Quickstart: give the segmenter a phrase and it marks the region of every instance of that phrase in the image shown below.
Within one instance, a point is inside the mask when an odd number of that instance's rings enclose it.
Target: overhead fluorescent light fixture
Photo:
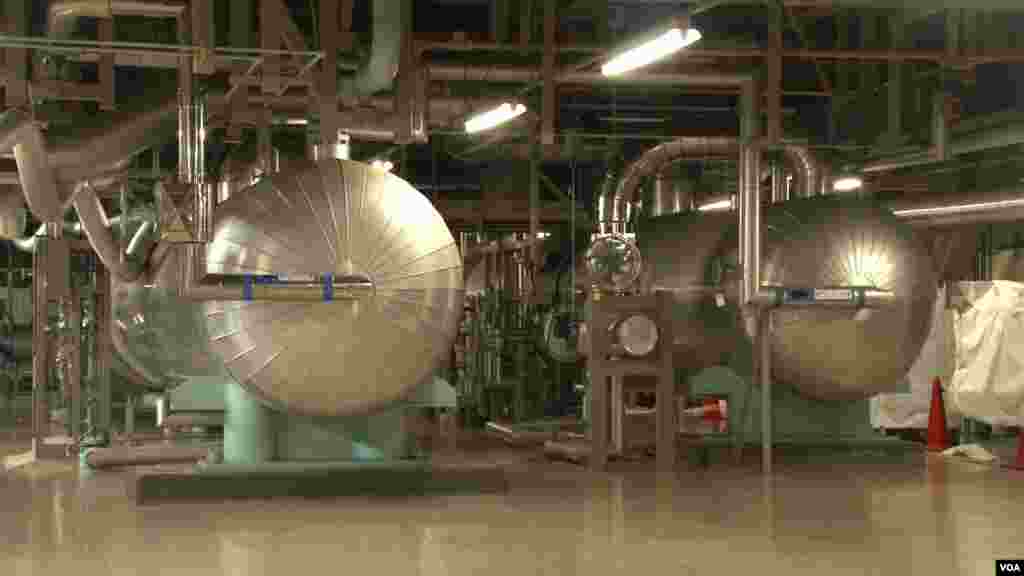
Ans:
[[[914,209],[897,210],[892,213],[898,216],[912,217],[917,216],[936,216],[977,212],[1005,208],[1024,206],[1024,198],[1007,200],[977,203]]]
[[[393,169],[394,166],[392,162],[387,160],[376,159],[371,162],[371,166],[389,172]]]
[[[733,210],[733,198],[729,198],[708,203],[698,207],[698,211],[703,212],[711,212]]]
[[[861,189],[863,186],[863,181],[860,177],[854,176],[847,177],[843,177],[836,179],[833,183],[833,190],[837,192],[849,192]]]
[[[304,126],[308,125],[308,119],[304,118],[288,118],[285,123],[290,126]]]
[[[470,134],[485,131],[510,121],[520,116],[525,113],[527,109],[525,105],[521,104],[514,104],[506,102],[496,108],[473,117],[465,122],[465,131]]]
[[[618,76],[650,64],[667,57],[699,41],[702,37],[700,32],[694,28],[675,27],[656,38],[620,54],[602,66],[602,75],[607,76]]]

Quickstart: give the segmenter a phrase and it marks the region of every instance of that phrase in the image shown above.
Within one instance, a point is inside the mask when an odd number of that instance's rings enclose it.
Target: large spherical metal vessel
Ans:
[[[867,201],[820,198],[773,206],[764,211],[765,236],[762,284],[802,287],[847,286],[870,286],[895,293],[896,303],[879,311],[800,308],[775,309],[772,319],[773,376],[809,397],[827,400],[858,399],[903,388],[904,379],[927,337],[937,278],[928,248],[887,211]],[[731,222],[716,234],[713,228],[735,218],[734,214],[718,216],[696,215],[693,230],[675,225],[676,233],[662,223],[646,244],[649,286],[677,291],[677,359],[698,368],[728,360],[732,349],[746,339],[735,303],[740,270],[736,263],[737,229]],[[687,288],[717,283],[723,289],[725,307],[713,297]],[[658,262],[658,257],[669,257],[669,263]]]
[[[364,164],[342,160],[323,160],[268,177],[217,207],[213,239],[207,249],[206,272],[213,275],[273,275],[295,278],[327,275],[358,277],[372,282],[373,294],[359,301],[284,302],[268,301],[208,303],[206,326],[210,348],[222,358],[229,373],[248,390],[272,406],[293,413],[330,416],[364,413],[401,399],[437,368],[449,352],[463,308],[463,268],[459,248],[444,221],[429,200],[401,178]]]

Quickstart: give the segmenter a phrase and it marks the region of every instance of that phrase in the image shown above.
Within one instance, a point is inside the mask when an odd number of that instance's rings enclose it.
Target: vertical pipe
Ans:
[[[97,288],[95,308],[95,316],[96,350],[95,354],[96,364],[96,377],[95,390],[97,406],[95,427],[99,430],[105,432],[109,431],[112,423],[111,412],[112,400],[111,396],[110,367],[112,348],[109,332],[111,328],[112,306],[110,276],[104,265],[98,264],[95,268],[95,273]]]
[[[608,412],[610,419],[611,450],[613,454],[622,454],[624,447],[624,438],[623,434],[624,423],[623,378],[620,376],[613,376],[610,380],[610,392],[608,402]]]
[[[536,240],[539,229],[540,191],[540,144],[535,138],[530,151],[529,215],[529,231],[531,243],[529,263],[532,269],[536,271],[539,267],[540,245]]]
[[[272,461],[275,456],[275,446],[276,440],[273,422],[274,415],[272,411],[247,392],[234,379],[225,383],[225,406],[226,410],[224,432],[224,462],[235,464],[253,464]]]
[[[135,434],[136,407],[137,397],[133,394],[129,394],[126,399],[125,406],[125,434],[130,435]]]
[[[787,201],[786,191],[785,174],[782,166],[779,162],[774,162],[771,167],[771,200],[772,204]]]
[[[542,125],[540,138],[543,146],[551,146],[555,145],[555,134],[556,116],[558,112],[557,99],[557,88],[555,82],[556,53],[557,13],[557,2],[544,1],[544,46],[542,66],[543,83],[541,121]]]
[[[765,311],[760,314],[759,326],[757,342],[759,359],[758,366],[760,374],[762,400],[762,472],[767,475],[772,474],[773,456],[773,424],[771,364],[770,335],[771,311]]]
[[[767,124],[766,137],[768,144],[773,145],[778,144],[782,137],[782,111],[781,107],[783,79],[783,64],[782,60],[783,40],[783,7],[779,4],[774,11],[774,16],[769,34],[770,46],[767,58],[766,101]]]
[[[339,127],[337,97],[338,89],[337,56],[339,48],[339,0],[320,0],[319,27],[320,50],[324,51],[324,58],[320,65],[320,75],[317,87],[320,97],[320,124],[321,146],[331,146]]]
[[[890,62],[888,76],[888,103],[887,107],[888,117],[888,140],[891,145],[898,145],[903,139],[902,131],[903,127],[902,109],[903,99],[903,81],[904,65],[900,62],[895,60]],[[891,38],[890,42],[892,51],[903,48],[904,38],[904,24],[902,14],[894,13],[889,16]]]
[[[81,350],[82,340],[81,336],[82,314],[81,299],[76,289],[72,289],[71,297],[68,302],[68,324],[70,347],[70,352],[67,364],[68,377],[66,382],[69,388],[69,395],[67,425],[69,436],[76,441],[80,438],[81,432],[82,404],[82,357]]]
[[[740,239],[740,253],[743,270],[743,285],[741,289],[741,305],[746,306],[756,294],[760,286],[760,222],[761,218],[760,193],[760,152],[757,140],[759,133],[760,116],[758,110],[759,95],[756,82],[751,81],[744,85],[741,93],[742,107],[741,127],[742,135],[740,166]]]

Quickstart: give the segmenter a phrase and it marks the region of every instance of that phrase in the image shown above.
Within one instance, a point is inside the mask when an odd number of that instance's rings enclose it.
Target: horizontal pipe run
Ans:
[[[246,301],[253,300],[310,302],[338,300],[362,300],[375,294],[372,283],[350,282],[333,282],[326,291],[334,291],[332,296],[325,295],[325,285],[309,283],[290,283],[254,284],[247,289],[244,282],[235,281],[216,285],[202,284],[188,288],[184,294],[189,299],[201,301]]]
[[[1024,62],[1024,50],[997,50],[961,57],[952,57],[947,52],[939,50],[847,50],[825,49],[789,49],[781,51],[784,59],[811,61],[899,62],[969,63],[986,62]],[[539,45],[529,45],[476,42],[417,42],[419,52],[469,52],[542,53],[543,47]],[[770,51],[754,48],[689,48],[685,51],[688,58],[764,58],[770,55]],[[604,55],[609,54],[607,47],[582,45],[560,45],[557,50],[561,54],[588,54]]]
[[[98,469],[133,466],[198,463],[208,457],[209,447],[195,446],[152,445],[135,447],[129,446],[91,449],[84,455],[84,463],[91,468]]]
[[[838,308],[843,309],[882,308],[892,305],[896,300],[895,294],[891,292],[858,287],[844,288],[802,288],[762,287],[752,301],[758,308],[793,307]]]

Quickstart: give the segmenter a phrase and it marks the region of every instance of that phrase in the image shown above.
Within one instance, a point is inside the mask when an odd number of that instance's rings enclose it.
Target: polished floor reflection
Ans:
[[[716,463],[704,470],[681,465],[678,473],[666,478],[637,463],[596,476],[570,465],[523,458],[512,474],[509,494],[397,499],[282,500],[167,504],[139,508],[127,496],[127,473],[82,477],[66,467],[39,468],[36,472],[0,473],[0,573],[18,575],[276,575],[293,573],[448,574],[654,574],[798,574],[992,575],[995,558],[1024,558],[1024,473],[932,460],[917,454],[896,459],[860,454],[781,467],[778,476],[767,481],[752,468]]]

